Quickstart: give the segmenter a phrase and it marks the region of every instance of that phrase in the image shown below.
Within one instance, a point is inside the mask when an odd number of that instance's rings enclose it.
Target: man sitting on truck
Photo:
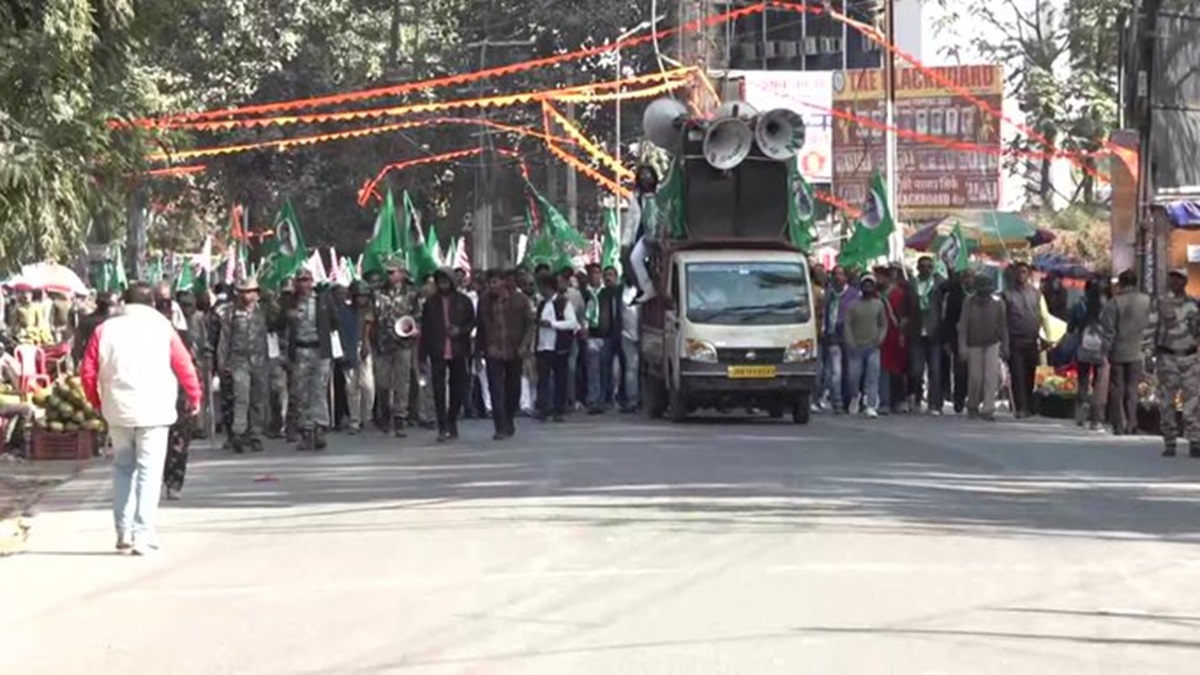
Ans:
[[[633,271],[640,294],[635,298],[634,303],[639,304],[654,298],[657,293],[646,262],[648,254],[645,240],[657,238],[657,210],[655,201],[658,184],[657,170],[648,165],[640,165],[636,171],[635,192],[631,200],[630,211],[631,217],[637,215],[638,223],[632,251],[630,255],[630,266]]]

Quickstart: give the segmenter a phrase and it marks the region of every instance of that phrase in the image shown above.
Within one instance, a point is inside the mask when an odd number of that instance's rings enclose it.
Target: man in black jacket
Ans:
[[[438,440],[443,442],[458,438],[457,421],[468,385],[467,364],[471,354],[471,334],[475,325],[475,313],[472,301],[455,288],[453,280],[447,272],[439,270],[434,277],[437,293],[424,304],[421,322],[421,354],[430,360],[433,394],[439,433]],[[447,377],[449,381],[449,396],[447,401]]]

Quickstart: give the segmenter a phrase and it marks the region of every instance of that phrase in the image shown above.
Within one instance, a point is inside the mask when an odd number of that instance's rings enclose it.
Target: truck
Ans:
[[[795,159],[795,149],[803,145],[803,121],[788,111],[773,111],[757,117],[755,129],[738,102],[729,103],[711,120],[689,120],[682,109],[669,103],[650,106],[644,125],[657,145],[675,149],[665,184],[653,198],[653,235],[643,241],[656,295],[642,305],[640,324],[640,368],[642,401],[647,414],[679,422],[703,408],[762,410],[777,418],[789,413],[794,423],[807,424],[819,369],[818,333],[807,255],[791,243],[796,216],[803,212],[811,223],[813,205]]]
[[[759,409],[776,418],[789,414],[796,424],[807,424],[819,366],[816,323],[806,255],[782,240],[702,240],[663,244],[651,257],[663,292],[643,305],[640,324],[641,388],[644,409],[651,418],[666,415],[672,422],[682,422],[697,409]]]

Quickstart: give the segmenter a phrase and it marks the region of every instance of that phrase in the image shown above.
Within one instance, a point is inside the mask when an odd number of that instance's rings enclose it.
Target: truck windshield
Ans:
[[[811,317],[807,269],[803,264],[790,262],[759,262],[690,263],[686,265],[686,316],[691,323],[723,325],[780,325],[806,323]]]

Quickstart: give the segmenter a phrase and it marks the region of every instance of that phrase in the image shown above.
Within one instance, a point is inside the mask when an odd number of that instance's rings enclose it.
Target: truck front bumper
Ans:
[[[793,394],[812,391],[816,385],[818,362],[814,361],[773,365],[775,370],[774,377],[732,377],[730,365],[689,361],[681,361],[680,374],[684,390],[691,394]]]

